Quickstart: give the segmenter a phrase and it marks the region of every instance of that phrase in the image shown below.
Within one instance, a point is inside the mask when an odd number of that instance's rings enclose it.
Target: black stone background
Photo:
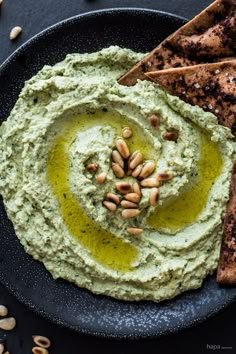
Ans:
[[[22,305],[0,284],[0,304],[4,304],[8,307],[10,312],[17,320],[17,327],[12,331],[7,333],[0,330],[0,340],[6,340],[7,350],[12,354],[29,354],[33,345],[31,337],[34,334],[46,335],[51,338],[52,342],[51,354],[107,353],[112,354],[154,353],[167,354],[171,353],[192,354],[202,354],[211,352],[220,353],[236,353],[236,302],[215,317],[201,324],[177,334],[152,340],[132,341],[121,341],[107,340],[81,335],[59,327],[37,316]],[[213,1],[209,0],[115,0],[111,1],[107,0],[4,0],[0,18],[0,64],[16,49],[24,42],[37,33],[49,26],[63,19],[82,13],[98,9],[116,7],[140,7],[151,8],[169,12],[191,18]],[[23,28],[23,33],[16,41],[12,42],[8,39],[11,27],[19,25]]]

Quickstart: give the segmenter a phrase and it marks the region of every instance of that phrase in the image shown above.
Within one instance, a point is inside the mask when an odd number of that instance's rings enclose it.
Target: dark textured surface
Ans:
[[[224,313],[202,325],[181,334],[167,338],[163,338],[158,340],[132,344],[100,340],[70,333],[66,330],[59,329],[32,314],[15,300],[1,287],[0,300],[9,305],[12,314],[16,315],[19,322],[18,328],[8,336],[8,348],[12,353],[21,354],[29,352],[31,347],[30,335],[36,332],[49,335],[55,343],[51,353],[67,353],[70,347],[70,353],[87,352],[113,351],[115,353],[141,352],[147,350],[154,352],[158,351],[169,353],[179,351],[183,353],[208,353],[212,345],[218,346],[217,352],[226,350],[218,347],[232,347],[236,345],[233,335],[233,320],[236,307],[232,304]],[[132,5],[150,7],[178,13],[189,18],[210,2],[204,1],[188,8],[189,1],[169,1],[167,5],[162,1],[112,1],[89,1],[85,2],[79,1],[41,1],[34,3],[30,1],[13,2],[5,1],[0,24],[0,34],[7,32],[11,26],[20,23],[16,22],[18,16],[24,20],[26,26],[22,25],[24,29],[23,35],[13,44],[5,40],[0,43],[0,55],[4,59],[19,43],[44,27],[70,15],[74,15],[79,12],[101,7],[122,6]],[[204,302],[213,311],[218,296],[212,287],[212,281],[208,280],[203,289],[208,295]],[[181,325],[185,322],[184,314],[186,309],[184,304],[179,304],[172,313],[173,319]],[[38,284],[31,281],[26,270],[24,273],[18,272],[14,274],[14,278],[20,277],[27,287],[33,293]],[[93,309],[101,316],[105,313],[109,318],[111,323],[123,318],[122,313],[118,319],[102,304],[105,300],[101,299],[101,306]],[[62,312],[69,311],[73,314],[76,310],[76,297],[74,307],[66,295],[60,302]],[[160,321],[160,317],[155,317],[149,304],[142,304],[152,317],[152,323],[149,319],[150,326],[155,325],[155,321]],[[37,296],[44,298],[46,303],[50,300],[50,295],[43,288],[38,290]],[[191,311],[201,316],[201,303],[196,302]],[[81,317],[89,326],[91,319],[84,313],[77,313],[76,316]],[[28,63],[23,57],[19,66],[25,65],[25,74],[27,78],[27,66],[31,60],[36,60],[30,57]],[[47,276],[41,271],[41,267],[37,265],[39,269],[39,281],[48,281]],[[12,88],[13,96],[18,92],[17,82]],[[29,256],[26,262],[29,270],[32,266],[32,262]],[[121,321],[120,326],[125,328],[129,323]],[[139,316],[141,310],[134,308],[135,315]],[[221,293],[222,301],[227,291],[222,289]],[[124,305],[124,311],[129,310],[129,305]],[[208,286],[213,290],[209,297]],[[87,292],[83,292],[85,297],[91,296]],[[33,16],[30,20],[29,11],[31,10]],[[10,100],[8,110],[14,101]],[[64,283],[60,283],[62,287],[68,287]],[[149,328],[142,330],[144,335]],[[9,265],[8,272],[13,272]],[[58,304],[58,299],[52,300]],[[161,312],[162,323],[164,316]],[[38,54],[34,53],[37,59]],[[27,29],[27,25],[32,26]],[[142,25],[140,30],[144,30]],[[145,35],[144,31],[140,35]],[[14,252],[11,257],[15,257]]]
[[[40,31],[64,19],[78,14],[83,12],[92,11],[98,9],[116,7],[142,7],[160,10],[170,12],[185,17],[191,18],[205,7],[211,3],[211,0],[203,0],[199,1],[195,0],[36,0],[4,0],[1,18],[0,19],[0,63],[4,60],[21,44]],[[8,40],[10,29],[17,24],[23,28],[23,31],[20,38],[13,43]],[[142,26],[140,26],[140,30],[142,30]]]

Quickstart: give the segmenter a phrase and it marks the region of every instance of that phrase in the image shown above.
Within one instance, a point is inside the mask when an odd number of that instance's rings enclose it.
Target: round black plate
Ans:
[[[133,303],[118,301],[108,297],[94,295],[88,291],[61,280],[55,282],[41,263],[35,261],[28,255],[24,251],[15,235],[14,229],[5,212],[2,200],[0,206],[0,280],[19,300],[40,314],[56,323],[80,332],[106,337],[127,338],[153,337],[177,331],[205,319],[225,306],[236,296],[236,289],[220,287],[215,283],[215,277],[208,277],[201,289],[186,293],[172,300],[157,304],[152,302],[145,302]],[[0,121],[6,119],[15,102],[25,81],[31,77],[46,64],[54,64],[62,60],[66,54],[74,52],[89,52],[96,51],[111,45],[117,45],[145,52],[149,51],[168,35],[185,23],[184,19],[165,13],[142,9],[109,9],[81,15],[62,22],[46,30],[29,41],[15,52],[0,68]]]

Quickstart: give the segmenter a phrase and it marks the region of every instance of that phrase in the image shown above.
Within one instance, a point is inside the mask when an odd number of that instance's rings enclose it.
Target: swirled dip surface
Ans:
[[[158,301],[173,297],[185,290],[199,287],[206,275],[213,272],[217,264],[222,231],[222,222],[228,197],[229,181],[236,149],[229,130],[217,124],[217,119],[213,114],[204,112],[199,107],[193,107],[170,95],[157,85],[147,81],[139,81],[134,87],[125,87],[118,84],[116,79],[143,56],[129,50],[116,47],[111,47],[96,53],[68,55],[64,61],[52,67],[46,66],[25,85],[13,110],[0,129],[0,191],[3,196],[8,215],[14,225],[17,236],[28,253],[42,262],[55,278],[63,278],[92,291],[127,300],[148,299]],[[112,212],[102,204],[107,193],[117,193],[115,183],[120,181],[111,168],[111,154],[115,146],[116,139],[122,136],[122,128],[129,126],[133,133],[126,142],[131,153],[137,150],[141,151],[145,160],[154,160],[155,168],[150,177],[155,178],[158,173],[167,173],[174,176],[159,186],[160,195],[156,207],[149,204],[150,188],[143,187],[138,216],[131,218],[123,218],[121,205]],[[159,118],[159,128],[154,130],[148,118],[154,114]],[[174,141],[164,139],[165,132],[177,131],[178,139]],[[96,176],[104,171],[108,178],[101,184],[96,183]],[[128,227],[144,229],[140,235],[134,235],[127,232]],[[92,163],[99,164],[98,171],[91,173],[85,167]],[[126,176],[121,180],[132,184],[135,179],[131,176]]]

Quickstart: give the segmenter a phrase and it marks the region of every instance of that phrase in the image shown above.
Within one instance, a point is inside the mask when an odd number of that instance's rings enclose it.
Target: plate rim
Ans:
[[[217,307],[211,312],[206,315],[203,315],[195,320],[189,322],[187,321],[179,327],[177,326],[168,329],[158,333],[143,334],[118,334],[82,329],[75,325],[75,326],[72,325],[65,320],[60,318],[45,311],[37,306],[30,300],[25,299],[24,296],[21,296],[20,292],[11,285],[7,280],[3,284],[2,281],[3,277],[0,271],[0,279],[1,285],[7,289],[11,295],[15,297],[15,299],[25,306],[28,310],[32,311],[35,315],[40,316],[42,319],[47,320],[51,323],[58,326],[63,329],[69,330],[75,333],[88,336],[93,336],[97,338],[104,339],[120,341],[129,340],[127,341],[147,340],[151,340],[155,339],[162,338],[169,335],[178,334],[178,333],[192,328],[212,318],[221,313],[231,304],[236,303],[236,292],[222,305],[224,306]],[[158,305],[159,303],[155,303]]]
[[[74,331],[74,332],[86,335],[90,335],[101,338],[121,340],[125,340],[148,339],[162,337],[166,335],[179,332],[181,330],[185,330],[194,326],[210,318],[223,311],[229,305],[236,300],[236,294],[231,294],[223,305],[224,306],[217,307],[211,312],[206,315],[202,315],[194,321],[186,322],[185,324],[181,324],[180,328],[177,326],[173,328],[165,330],[160,333],[143,334],[134,334],[133,336],[130,334],[115,334],[104,332],[84,329],[69,323],[64,319],[63,320],[58,317],[47,312],[33,303],[31,299],[26,299],[17,288],[6,279],[4,279],[4,275],[0,271],[0,280],[2,285],[22,304],[39,316],[63,328]],[[11,61],[19,52],[27,50],[28,45],[47,34],[58,29],[65,24],[75,20],[79,20],[80,18],[94,16],[100,14],[105,14],[119,11],[132,12],[143,12],[171,17],[185,22],[189,20],[182,16],[177,15],[173,13],[141,7],[113,7],[85,12],[70,17],[62,20],[44,29],[28,39],[23,43],[9,56],[0,65],[0,75],[7,65],[9,65]]]
[[[64,19],[54,24],[47,27],[34,35],[28,39],[24,42],[9,55],[0,65],[0,75],[2,69],[3,71],[5,67],[18,52],[19,51],[24,50],[33,41],[42,36],[48,32],[55,30],[59,27],[63,25],[63,24],[83,17],[92,16],[97,14],[104,13],[120,11],[140,11],[145,12],[156,13],[177,19],[187,22],[189,19],[179,15],[174,14],[174,13],[162,11],[161,10],[151,9],[140,7],[113,7],[115,8],[110,7],[112,8],[107,8],[96,10],[84,12]]]

